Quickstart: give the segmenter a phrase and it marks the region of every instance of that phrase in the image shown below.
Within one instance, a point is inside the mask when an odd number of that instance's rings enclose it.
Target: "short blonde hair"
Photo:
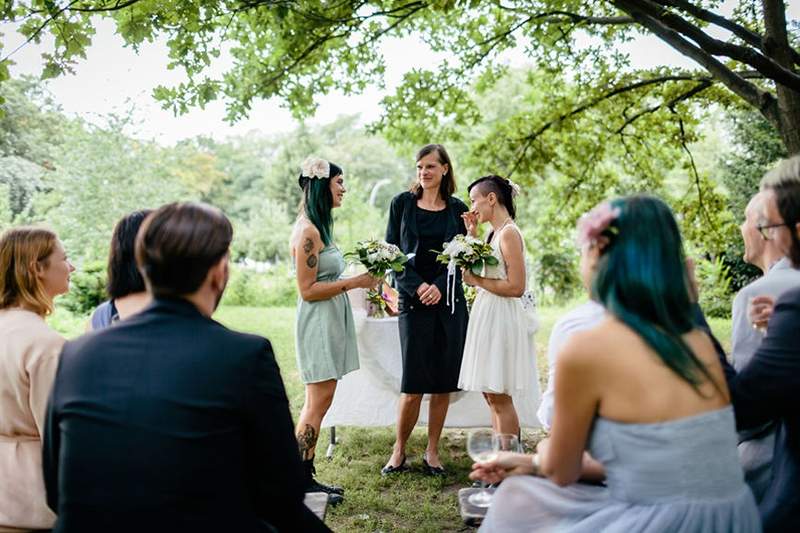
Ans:
[[[0,310],[11,307],[24,306],[44,317],[53,311],[52,298],[46,293],[42,284],[38,278],[34,267],[35,263],[46,261],[56,248],[58,240],[56,234],[47,229],[34,227],[20,227],[7,230],[0,237]]]

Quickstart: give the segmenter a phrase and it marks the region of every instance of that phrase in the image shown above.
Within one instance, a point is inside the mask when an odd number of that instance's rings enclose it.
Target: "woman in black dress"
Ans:
[[[396,276],[400,297],[399,329],[403,360],[403,372],[395,442],[391,458],[381,471],[384,475],[405,470],[406,444],[418,418],[423,394],[431,393],[428,423],[428,443],[423,460],[428,474],[443,474],[444,470],[438,454],[438,444],[449,405],[450,392],[456,392],[468,317],[459,270],[456,274],[455,294],[451,296],[452,305],[447,305],[447,267],[436,261],[436,250],[442,250],[444,242],[451,240],[456,234],[467,234],[461,215],[468,210],[464,203],[451,195],[455,190],[455,181],[451,162],[444,146],[433,144],[424,147],[417,154],[417,179],[410,191],[402,193],[392,200],[386,236],[388,242],[398,245],[405,254],[415,254],[406,265],[404,272]]]

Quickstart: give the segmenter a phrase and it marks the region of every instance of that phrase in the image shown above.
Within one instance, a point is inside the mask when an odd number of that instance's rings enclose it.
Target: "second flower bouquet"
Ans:
[[[403,272],[408,258],[396,245],[373,239],[358,242],[354,251],[344,254],[347,259],[360,262],[367,270],[371,274],[376,277],[383,278],[390,271],[397,273]],[[368,290],[366,298],[370,306],[369,315],[378,318],[385,316],[386,314],[393,315],[397,314],[397,292],[382,280],[377,289]]]

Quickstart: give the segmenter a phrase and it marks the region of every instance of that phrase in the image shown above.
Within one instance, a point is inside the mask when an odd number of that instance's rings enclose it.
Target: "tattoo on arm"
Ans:
[[[303,460],[307,460],[312,458],[311,452],[316,446],[318,436],[313,426],[306,424],[305,427],[297,436],[300,454]]]
[[[317,259],[316,255],[312,255],[314,254],[308,256],[306,260],[306,264],[308,268],[312,269],[317,266]]]
[[[313,242],[311,238],[306,238],[303,244],[303,249],[304,251],[307,255],[311,253],[313,249]]]

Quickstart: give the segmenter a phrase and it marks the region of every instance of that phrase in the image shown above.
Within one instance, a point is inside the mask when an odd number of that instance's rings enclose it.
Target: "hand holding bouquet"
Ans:
[[[354,251],[346,254],[346,258],[360,262],[367,270],[370,275],[382,280],[388,271],[392,271],[398,273],[402,272],[408,259],[396,245],[373,239],[358,242]],[[376,288],[368,291],[366,297],[370,305],[370,316],[379,317],[397,314],[397,292],[382,281]]]
[[[447,301],[451,309],[451,313],[455,313],[455,297],[456,267],[464,268],[476,275],[480,275],[484,265],[494,266],[499,263],[498,259],[492,255],[492,249],[491,245],[471,236],[458,234],[450,241],[444,244],[444,250],[437,257],[437,261],[448,265]]]
[[[452,240],[444,244],[444,250],[437,257],[437,261],[448,265],[448,269],[458,267],[467,269],[476,275],[480,275],[484,265],[493,266],[498,265],[498,259],[492,255],[492,249],[491,245],[473,237],[459,234]]]
[[[373,239],[358,242],[354,251],[344,254],[346,258],[360,262],[367,270],[372,275],[378,278],[383,278],[388,271],[399,273],[404,270],[404,266],[408,259],[396,245],[390,244],[383,241]]]

